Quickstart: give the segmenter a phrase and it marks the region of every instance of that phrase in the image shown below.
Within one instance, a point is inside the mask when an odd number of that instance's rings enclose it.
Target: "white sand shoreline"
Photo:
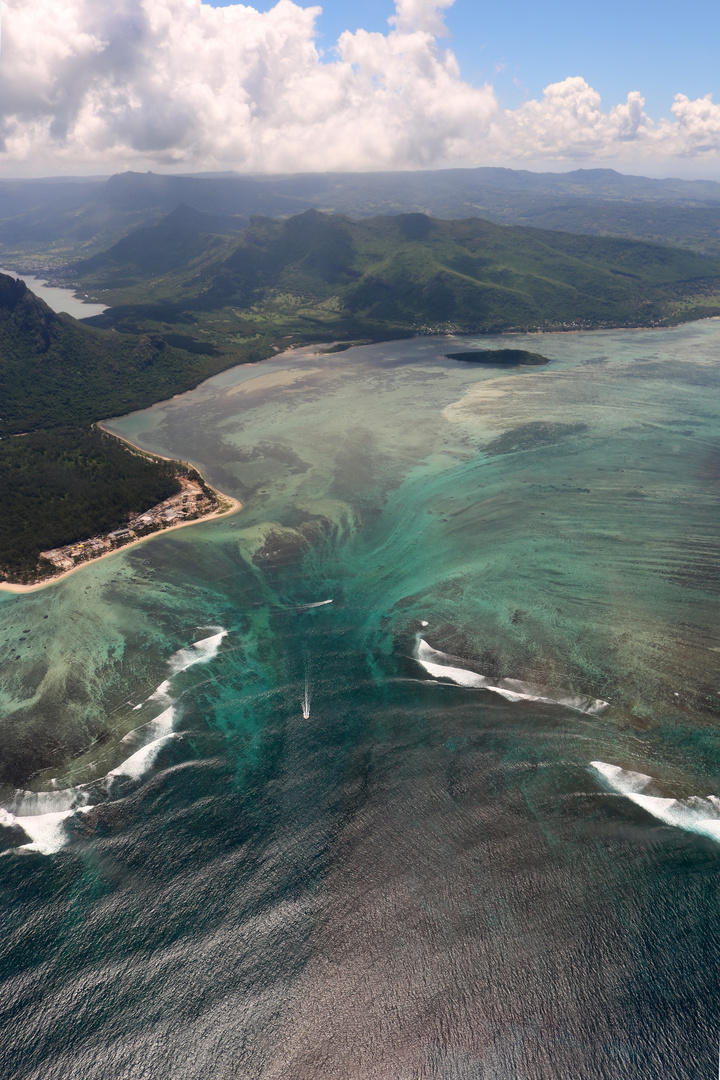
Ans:
[[[490,338],[541,337],[561,334],[566,335],[629,332],[644,333],[670,330],[719,319],[720,316],[715,315],[658,327],[608,327],[565,329],[511,330],[495,334],[444,332],[408,334],[408,338],[423,338],[430,337],[462,339],[467,338]],[[230,505],[216,512],[194,520],[177,524],[139,538],[111,551],[90,559],[54,577],[29,585],[0,582],[0,592],[23,593],[36,591],[60,581],[86,566],[169,532],[221,516],[228,516],[242,509],[242,503],[212,488],[218,499]],[[102,422],[96,421],[96,427],[143,454],[162,460],[171,461],[178,460],[150,451],[107,429]],[[316,350],[327,349],[329,342],[299,346],[307,355],[320,355]],[[263,360],[237,364],[215,374],[203,382],[224,374],[235,367],[242,368],[260,366]],[[171,401],[193,391],[182,392],[152,404],[148,409],[159,408]],[[264,358],[268,360],[277,360],[288,354],[299,351],[297,347],[291,347]],[[356,346],[351,342],[349,348],[383,344],[373,341]],[[398,339],[390,339],[389,344]],[[237,388],[234,392],[243,392]]]
[[[199,524],[220,517],[228,517],[242,509],[242,502],[207,485],[214,494],[220,504],[219,509],[195,519],[168,526],[157,531],[135,539],[117,548],[79,563],[72,568],[61,573],[31,584],[23,584],[0,581],[0,591],[18,594],[33,592],[46,588],[61,581],[85,567],[130,549],[138,545],[176,530]],[[126,439],[108,431],[98,422],[96,426],[108,434],[143,454],[167,461],[178,460],[147,451]],[[201,475],[195,466],[190,465],[193,469]]]

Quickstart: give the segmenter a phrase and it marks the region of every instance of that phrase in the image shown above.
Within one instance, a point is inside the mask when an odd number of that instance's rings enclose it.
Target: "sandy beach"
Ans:
[[[242,502],[207,485],[221,504],[219,509],[214,512],[192,520],[179,523],[148,534],[112,550],[79,563],[71,569],[41,581],[26,585],[0,581],[0,591],[19,594],[37,591],[60,582],[85,567],[168,533],[220,517],[228,517],[242,509]],[[165,460],[177,460],[151,453],[103,428],[99,422],[97,426],[120,441],[149,456]]]
[[[120,547],[79,563],[71,569],[42,581],[27,585],[4,582],[0,583],[0,591],[15,593],[24,593],[37,591],[59,582],[87,566],[103,559],[109,558],[121,552],[174,531],[192,526],[223,516],[229,516],[242,509],[242,503],[211,488],[224,504],[220,509],[203,517],[173,525],[134,540]]]

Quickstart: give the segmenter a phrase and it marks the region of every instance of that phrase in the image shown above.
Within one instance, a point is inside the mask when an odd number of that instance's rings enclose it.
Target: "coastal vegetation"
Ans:
[[[132,513],[140,513],[180,492],[179,464],[132,452],[119,440],[97,429],[68,427],[0,440],[0,544],[0,575],[16,581],[35,580],[40,552],[121,527]]]
[[[155,334],[121,335],[87,327],[70,316],[54,312],[19,280],[0,274],[0,437],[45,428],[73,425],[83,425],[145,405],[193,385],[222,367],[234,363],[237,353],[209,355],[177,346],[186,343],[182,338],[170,341]]]
[[[257,361],[295,344],[367,342],[426,333],[488,333],[621,326],[657,326],[720,313],[720,260],[682,250],[633,241],[497,225],[476,217],[451,222],[416,213],[357,219],[310,210],[287,219],[253,218],[244,231],[228,216],[180,206],[156,225],[143,225],[107,250],[75,265],[73,279],[110,307],[104,314],[82,322],[54,312],[16,279],[0,274],[0,458],[4,515],[0,538],[0,566],[6,575],[33,575],[38,552],[106,531],[165,498],[177,482],[170,466],[144,460],[89,427],[98,420],[138,409],[192,388],[206,378],[237,363]],[[516,350],[449,354],[474,363],[545,363],[542,355]]]
[[[77,265],[73,273],[84,290],[111,307],[90,321],[93,325],[170,340],[166,335],[181,332],[209,351],[203,356],[210,363],[213,349],[266,347],[272,342],[370,340],[428,332],[480,333],[627,326],[660,326],[720,312],[720,261],[678,249],[633,241],[496,225],[478,218],[450,221],[409,214],[355,220],[312,210],[286,220],[255,218],[241,236],[215,236],[201,214],[177,212],[156,227],[144,228],[101,255]]]

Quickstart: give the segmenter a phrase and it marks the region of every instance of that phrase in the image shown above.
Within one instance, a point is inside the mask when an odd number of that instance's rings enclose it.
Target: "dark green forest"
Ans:
[[[256,219],[240,237],[212,234],[217,219],[197,213],[176,213],[159,226],[139,230],[103,255],[76,268],[89,289],[105,291],[112,308],[88,325],[54,312],[18,281],[0,274],[0,436],[65,425],[81,425],[142,408],[193,387],[206,378],[237,363],[257,361],[295,343],[384,339],[426,332],[500,332],[512,330],[664,325],[720,312],[720,261],[677,249],[630,241],[494,225],[478,218],[449,222],[412,214],[361,220],[310,211],[288,220]]]
[[[542,366],[550,362],[549,358],[537,353],[520,349],[506,348],[508,349],[477,349],[470,351],[447,353],[446,358],[463,362],[483,364],[490,366],[517,366],[521,365]]]
[[[198,353],[193,338],[181,335],[166,339],[157,334],[125,335],[87,327],[68,315],[55,313],[20,281],[0,274],[0,436],[56,426],[83,425],[140,408],[188,388],[241,359],[236,349],[226,354],[214,348]]]
[[[121,442],[95,428],[83,429],[68,427],[0,440],[0,549],[0,569],[16,580],[31,579],[37,566],[39,552],[121,527],[131,514],[145,510],[179,491],[178,465],[130,452]]]

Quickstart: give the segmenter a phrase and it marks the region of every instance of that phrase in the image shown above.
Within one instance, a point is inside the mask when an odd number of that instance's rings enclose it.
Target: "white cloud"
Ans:
[[[604,110],[598,94],[578,76],[548,86],[541,99],[528,101],[515,110],[501,110],[491,85],[476,87],[462,80],[454,55],[437,42],[444,32],[443,13],[454,0],[398,0],[388,33],[344,32],[331,55],[321,56],[315,43],[315,24],[321,10],[281,0],[265,14],[240,4],[218,9],[195,0],[5,0],[0,87],[0,168],[17,172],[164,166],[272,171],[410,168],[458,163],[627,161],[720,157],[720,108],[709,97],[692,101],[678,94],[671,117],[655,123],[645,114],[642,95],[631,92],[626,102]]]
[[[570,77],[546,88],[540,101],[528,101],[514,111],[506,111],[500,127],[508,155],[556,160],[579,159],[622,155],[624,143],[642,144],[644,140],[653,138],[653,124],[644,111],[644,100],[638,92],[630,92],[626,102],[612,108],[606,114],[602,110],[600,95],[580,77]]]
[[[395,0],[396,14],[387,21],[401,31],[423,30],[435,36],[441,36],[447,33],[447,29],[444,23],[442,15],[443,10],[452,6],[455,0]]]
[[[678,121],[673,126],[666,121],[661,125],[661,136],[674,144],[676,154],[692,155],[705,154],[716,156],[720,147],[720,104],[713,103],[711,94],[693,101],[682,94],[676,94],[672,112]]]

